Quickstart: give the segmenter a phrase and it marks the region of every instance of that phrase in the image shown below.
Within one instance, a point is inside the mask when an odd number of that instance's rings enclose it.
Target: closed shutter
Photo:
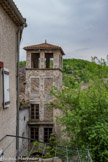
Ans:
[[[9,80],[9,70],[5,68],[4,69],[4,108],[8,108],[10,105],[10,93]]]
[[[3,62],[0,61],[0,68],[3,68]]]

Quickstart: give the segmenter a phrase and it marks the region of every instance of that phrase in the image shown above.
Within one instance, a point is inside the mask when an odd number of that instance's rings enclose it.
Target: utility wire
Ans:
[[[4,153],[10,146],[15,140],[17,138],[14,138],[10,144],[3,150],[3,155]]]
[[[16,156],[22,156],[22,154],[20,153],[25,152],[25,151],[27,148],[25,148],[25,150],[24,150],[24,148],[21,149],[21,150],[17,151]],[[30,144],[30,142],[27,144],[27,146],[24,147],[28,147],[28,145]],[[27,141],[25,139],[24,146]],[[24,151],[23,150],[24,150]]]
[[[58,147],[58,151],[61,150],[60,152],[64,150],[63,149],[67,150],[67,155],[68,153],[68,151],[76,151],[78,155],[79,159],[80,161],[81,159],[80,154],[79,154],[81,150],[81,152],[85,151],[87,154],[87,156],[90,161],[91,162],[92,162],[92,158],[91,157],[88,149],[76,148],[69,147],[65,146],[56,146],[55,152],[55,156],[57,156],[57,149]],[[2,155],[0,155],[1,156],[2,156],[5,151],[9,148],[16,138],[17,138],[21,139],[19,138],[24,139],[29,141],[33,140],[31,141],[37,141],[33,139],[25,137],[12,135],[7,135],[3,137],[0,141],[1,143],[6,137],[10,137],[14,138],[10,144],[5,148],[2,154]],[[41,141],[38,141],[36,142],[44,143],[44,147],[48,144],[50,146],[54,146],[52,145],[47,143],[45,143]],[[35,146],[34,144],[28,156],[28,158],[29,158]],[[16,152],[17,156],[19,156],[23,149],[22,150],[17,152],[17,154]],[[28,146],[30,143],[31,142],[28,142]],[[26,140],[24,143],[25,145]],[[45,152],[45,147],[44,150]],[[69,160],[68,158],[67,161]],[[69,154],[68,156],[70,156]],[[59,154],[58,155],[59,157]]]
[[[25,161],[28,162],[30,155],[33,150],[35,146],[36,145],[33,145],[31,150],[30,151],[29,155],[27,157],[28,160]]]

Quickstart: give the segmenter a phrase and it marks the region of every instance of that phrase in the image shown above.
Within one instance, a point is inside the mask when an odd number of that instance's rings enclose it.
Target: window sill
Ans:
[[[26,68],[26,70],[58,70],[62,72],[64,71],[59,68]]]

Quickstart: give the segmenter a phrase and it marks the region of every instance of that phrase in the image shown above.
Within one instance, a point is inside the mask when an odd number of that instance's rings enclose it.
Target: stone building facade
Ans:
[[[26,58],[26,77],[25,98],[25,102],[28,102],[30,105],[30,119],[28,123],[30,129],[29,134],[29,136],[33,139],[45,142],[49,142],[50,134],[57,131],[56,129],[56,125],[54,121],[54,115],[57,111],[50,109],[47,107],[47,103],[51,100],[52,96],[50,95],[50,91],[53,86],[55,86],[59,89],[61,88],[62,84],[62,57],[64,53],[61,47],[49,44],[46,42],[41,44],[32,46],[24,47],[27,53]]]
[[[24,25],[26,25],[25,19],[22,16],[15,4],[12,0],[0,0],[0,152],[4,151],[5,149],[4,156],[4,157],[9,158],[7,157],[12,156],[16,157],[16,141],[15,137],[14,140],[12,144],[8,149],[6,149],[8,145],[12,142],[13,139],[10,137],[3,138],[7,135],[16,135],[16,112],[17,108],[16,103],[16,88],[17,90],[16,81],[16,63],[18,51],[19,44],[21,37]],[[19,40],[19,41],[16,40],[20,39]],[[7,161],[9,161],[8,158]]]

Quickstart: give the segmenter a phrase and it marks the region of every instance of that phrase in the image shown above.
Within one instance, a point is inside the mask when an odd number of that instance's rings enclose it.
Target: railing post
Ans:
[[[56,145],[55,152],[55,158],[56,156],[57,146]]]
[[[46,144],[45,142],[44,148],[42,154],[42,158],[45,152]]]
[[[89,150],[86,152],[88,152],[88,156],[90,160],[90,162],[94,162],[93,161],[90,155]]]
[[[77,149],[79,161],[81,162],[80,153],[79,155],[79,150]]]
[[[66,152],[67,158],[67,162],[69,162],[68,151],[68,147],[66,145]]]

